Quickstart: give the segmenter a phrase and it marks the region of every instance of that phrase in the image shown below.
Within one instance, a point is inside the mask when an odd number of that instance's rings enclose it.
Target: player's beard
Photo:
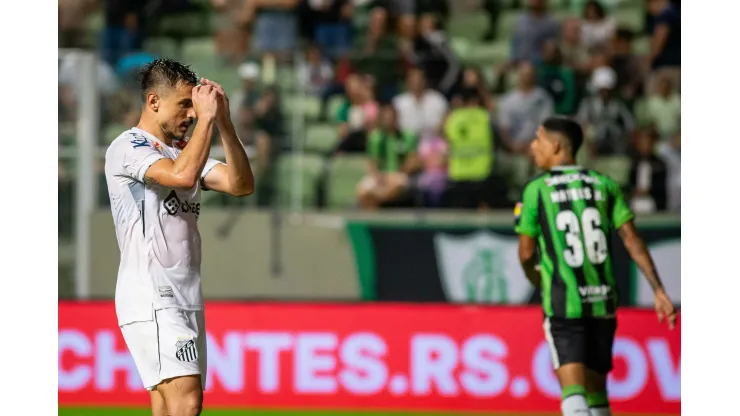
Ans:
[[[181,134],[178,130],[179,126],[175,128],[169,128],[167,125],[163,124],[159,124],[161,130],[165,136],[166,137],[170,140],[179,140],[183,139],[186,133],[186,132]]]

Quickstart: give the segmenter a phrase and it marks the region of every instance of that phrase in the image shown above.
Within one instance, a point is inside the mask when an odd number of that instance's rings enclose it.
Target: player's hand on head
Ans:
[[[229,101],[227,96],[222,86],[214,81],[203,78],[200,81],[202,85],[210,86],[215,89],[218,95],[219,107],[219,116],[227,116],[230,114],[229,105]]]
[[[667,294],[662,289],[655,293],[655,309],[660,323],[667,322],[670,329],[675,328],[677,317],[677,312],[673,304]]]
[[[198,118],[215,118],[218,113],[218,94],[215,88],[210,85],[200,85],[193,88],[192,93],[192,101]]]

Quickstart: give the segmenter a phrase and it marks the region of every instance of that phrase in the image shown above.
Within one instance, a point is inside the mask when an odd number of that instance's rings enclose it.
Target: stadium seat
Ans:
[[[214,40],[209,37],[204,38],[198,38],[188,39],[183,42],[182,51],[182,58],[184,62],[191,64],[194,70],[200,75],[208,77],[212,77],[213,70],[217,67],[217,56],[216,56]]]
[[[597,171],[614,179],[620,186],[624,186],[628,182],[631,163],[630,159],[625,156],[610,156],[606,157],[602,156],[595,159],[591,164],[592,168]]]
[[[613,15],[618,25],[624,26],[628,27],[637,32],[642,32],[644,25],[644,15],[645,11],[642,7],[639,6],[635,7],[621,8],[614,10]]]
[[[301,187],[299,196],[302,207],[315,208],[317,204],[317,186],[318,180],[324,168],[324,159],[318,155],[306,154],[302,155],[289,153],[281,156],[278,160],[276,184],[277,184],[277,195],[280,205],[287,207],[292,207],[293,195],[296,191],[296,179],[300,180]]]
[[[489,67],[495,64],[509,60],[510,48],[510,42],[507,40],[501,40],[489,43],[479,43],[473,44],[466,57],[465,61],[477,63],[479,67]]]
[[[345,101],[344,97],[340,96],[334,96],[329,100],[328,105],[328,109],[327,116],[329,120],[336,123],[337,116],[339,109],[343,106]]]
[[[129,128],[122,124],[116,123],[111,123],[104,127],[102,136],[98,142],[102,145],[107,146],[120,135]]]
[[[336,209],[346,209],[355,205],[356,201],[355,189],[360,180],[365,176],[367,159],[363,156],[347,155],[334,157],[331,161],[327,186],[327,204],[329,208]]]
[[[634,107],[634,116],[638,127],[645,127],[649,125],[651,121],[648,111],[647,105],[647,101],[644,97],[635,102]]]
[[[447,30],[449,38],[461,38],[476,42],[488,28],[488,21],[485,13],[472,13],[468,14],[456,13],[451,15]]]
[[[649,53],[650,49],[650,41],[651,43],[650,37],[646,36],[642,36],[633,40],[632,45],[632,52],[637,55],[645,55]]]
[[[496,164],[504,175],[509,178],[511,187],[515,188],[517,192],[521,191],[528,180],[530,176],[530,164],[528,156],[518,155],[513,155],[500,153],[496,155]]]
[[[161,37],[153,37],[145,40],[144,45],[144,50],[155,55],[160,57],[177,58],[178,51],[177,48],[177,43],[173,40],[169,38]]]
[[[314,119],[318,118],[320,110],[320,101],[317,97],[296,95],[285,95],[283,98],[283,109],[287,114],[291,114],[295,111],[300,111],[308,118]]]
[[[306,132],[305,150],[309,152],[317,152],[323,154],[327,153],[336,146],[338,136],[337,127],[330,124],[312,124],[307,127]]]

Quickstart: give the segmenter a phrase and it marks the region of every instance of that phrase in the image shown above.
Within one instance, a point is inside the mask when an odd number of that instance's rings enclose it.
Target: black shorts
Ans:
[[[543,326],[546,338],[549,344],[554,368],[556,369],[565,364],[572,363],[582,363],[589,369],[599,374],[608,374],[612,368],[612,351],[617,325],[615,318],[591,318],[577,319],[549,318],[545,317]]]

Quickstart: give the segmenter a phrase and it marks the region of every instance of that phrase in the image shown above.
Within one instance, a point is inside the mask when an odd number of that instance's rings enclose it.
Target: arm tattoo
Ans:
[[[152,186],[159,185],[158,181],[155,179],[149,176],[145,175],[144,178],[144,183],[147,185]]]

